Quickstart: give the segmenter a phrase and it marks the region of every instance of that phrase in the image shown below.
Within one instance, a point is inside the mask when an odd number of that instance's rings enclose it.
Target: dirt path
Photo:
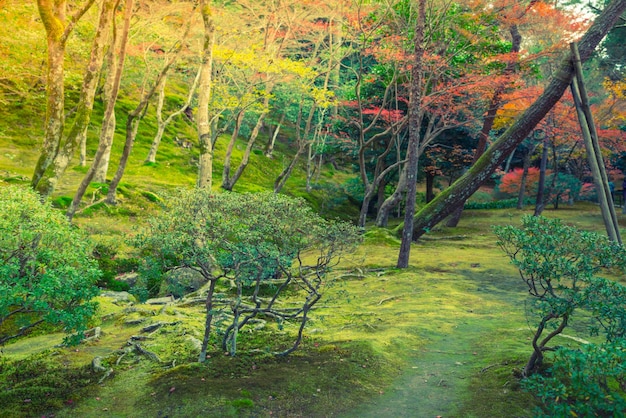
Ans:
[[[426,349],[418,351],[404,374],[394,383],[392,388],[374,402],[365,406],[360,410],[355,411],[346,417],[413,417],[423,418],[440,416],[445,418],[456,417],[455,413],[467,388],[470,375],[483,367],[472,348],[473,342],[478,336],[481,331],[474,324],[470,325],[465,324],[458,326],[454,335],[436,336]]]
[[[467,298],[454,309],[445,310],[451,305],[441,305],[441,315],[423,319],[422,325],[416,324],[416,332],[428,328],[427,334],[418,336],[429,341],[409,357],[405,371],[384,394],[357,410],[351,412],[344,418],[368,417],[455,418],[467,418],[466,413],[461,411],[465,402],[470,401],[475,388],[469,388],[473,378],[485,368],[490,371],[484,374],[484,379],[489,379],[494,366],[520,347],[525,348],[524,314],[519,308],[525,294],[517,282],[504,285],[504,277],[486,274],[475,274],[470,277],[444,276],[438,282],[447,281],[450,286],[447,291],[466,291]],[[470,298],[469,294],[480,295],[476,298]]]

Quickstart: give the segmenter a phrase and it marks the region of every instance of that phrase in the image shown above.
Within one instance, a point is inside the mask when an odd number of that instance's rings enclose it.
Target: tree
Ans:
[[[166,128],[177,116],[190,109],[191,103],[196,91],[200,73],[199,70],[189,90],[185,103],[176,110],[168,115],[167,118],[163,119],[163,111],[165,99],[165,90],[167,78],[165,77],[161,80],[161,84],[158,88],[159,94],[156,108],[157,126],[157,130],[150,149],[145,161],[147,163],[155,163],[157,152]]]
[[[562,61],[541,96],[502,134],[473,166],[450,187],[442,192],[438,196],[415,215],[415,223],[413,229],[413,239],[417,239],[454,211],[458,205],[474,193],[502,163],[515,148],[526,138],[560,98],[571,83],[574,73],[571,56],[569,52]],[[586,61],[592,54],[596,47],[615,22],[626,8],[626,0],[613,0],[598,17],[580,40],[579,47],[582,62]]]
[[[498,238],[498,244],[519,270],[522,280],[527,284],[529,293],[533,297],[531,313],[537,320],[537,326],[532,340],[533,352],[522,372],[523,376],[530,376],[542,366],[545,352],[555,350],[547,344],[568,326],[573,315],[577,310],[592,307],[600,314],[608,308],[591,305],[596,299],[598,283],[595,276],[600,270],[615,267],[626,268],[626,252],[621,245],[611,242],[607,238],[591,232],[580,231],[573,227],[562,225],[559,219],[553,220],[535,216],[524,216],[521,229],[512,226],[496,227],[495,232]]]
[[[238,331],[256,317],[275,320],[280,324],[284,322],[295,322],[298,327],[297,335],[292,346],[275,354],[287,355],[298,347],[310,311],[322,296],[328,273],[342,255],[351,250],[360,240],[357,228],[347,223],[325,221],[308,207],[304,201],[270,193],[256,194],[238,194],[227,192],[213,195],[210,190],[205,188],[182,192],[170,200],[160,215],[150,220],[148,229],[135,239],[135,244],[146,257],[144,272],[150,284],[157,287],[164,273],[181,269],[196,270],[208,284],[206,291],[206,317],[203,342],[199,362],[205,361],[210,340],[213,336],[213,319],[218,313],[230,308],[232,320],[223,333],[222,347],[232,354],[236,353]],[[288,290],[300,296],[300,303],[286,306],[280,303],[280,297]],[[225,288],[219,291],[229,293],[231,297],[225,301],[216,295],[217,284],[222,282]],[[271,296],[260,298],[259,290],[269,288]]]
[[[409,260],[412,237],[412,231],[413,217],[415,212],[419,149],[421,133],[420,113],[422,112],[422,88],[424,73],[423,61],[424,57],[424,44],[426,0],[420,0],[418,6],[414,41],[414,61],[411,72],[411,81],[409,105],[409,134],[407,170],[406,179],[407,187],[404,226],[397,264],[397,268],[407,268]]]
[[[66,170],[70,163],[78,146],[86,141],[87,129],[89,125],[99,78],[104,58],[106,47],[109,43],[109,36],[117,0],[107,0],[102,3],[100,15],[92,46],[90,59],[85,72],[79,100],[71,128],[66,135],[62,132],[57,153],[37,182],[33,187],[44,197],[49,196],[54,190],[60,178]]]
[[[42,22],[46,31],[48,60],[47,61],[46,92],[46,113],[43,143],[41,153],[36,165],[31,183],[32,188],[37,187],[44,173],[56,157],[60,147],[64,130],[65,118],[65,93],[64,66],[65,52],[68,40],[77,23],[93,4],[96,0],[86,0],[81,7],[77,9],[68,22],[67,15],[67,0],[38,0],[37,5]]]
[[[63,216],[48,203],[40,203],[39,195],[32,191],[14,186],[0,187],[0,293],[0,346],[10,340],[24,335],[45,324],[61,328],[67,333],[85,331],[88,321],[95,312],[96,305],[90,300],[100,292],[95,284],[100,276],[100,272],[92,255],[93,246],[84,234],[72,227]],[[80,332],[75,337],[80,338]]]
[[[129,34],[130,21],[133,13],[134,0],[127,0],[125,6],[124,25],[120,39],[121,52],[115,61],[115,68],[112,68],[107,76],[106,84],[109,89],[107,96],[105,112],[100,134],[100,139],[94,160],[92,164],[80,184],[67,211],[67,217],[71,221],[79,206],[81,200],[102,161],[105,154],[110,151],[111,144],[113,137],[115,122],[115,104],[120,87],[126,51],[127,42]]]
[[[211,189],[213,176],[212,172],[213,168],[213,144],[211,140],[209,114],[209,102],[211,97],[212,83],[213,53],[213,49],[215,41],[215,28],[211,12],[211,7],[208,0],[201,0],[200,7],[203,22],[204,34],[200,73],[199,84],[197,126],[200,152],[197,183],[197,187]]]

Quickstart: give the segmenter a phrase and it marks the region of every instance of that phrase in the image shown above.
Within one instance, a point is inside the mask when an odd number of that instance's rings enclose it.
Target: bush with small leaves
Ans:
[[[626,266],[626,252],[623,247],[596,233],[579,230],[571,226],[564,225],[557,219],[549,219],[541,217],[525,216],[522,227],[504,226],[495,228],[499,246],[510,258],[512,263],[517,267],[532,297],[531,304],[531,314],[537,318],[537,328],[532,342],[533,352],[522,374],[528,376],[542,365],[544,352],[554,349],[547,344],[566,327],[576,309],[606,309],[606,302],[603,308],[598,295],[603,294],[595,276],[602,268],[621,267]],[[589,305],[593,299],[590,295],[597,295],[595,308]],[[595,288],[596,293],[590,292]]]
[[[537,416],[544,417],[620,417],[626,416],[626,340],[621,339],[614,341],[608,341],[602,344],[590,344],[584,345],[579,349],[559,348],[555,353],[553,364],[545,374],[536,374],[523,381],[523,386],[538,397],[542,404],[542,409]]]
[[[535,394],[542,404],[541,416],[585,416],[620,417],[626,415],[626,305],[626,285],[595,276],[603,268],[624,268],[626,264],[626,252],[622,246],[611,242],[604,236],[564,225],[558,220],[530,216],[525,218],[521,229],[509,226],[496,228],[498,243],[518,268],[532,298],[530,313],[537,318],[537,329],[532,343],[534,351],[523,372],[525,388]],[[586,320],[590,337],[603,337],[599,343],[584,343],[578,348],[550,347],[546,345],[567,326],[576,311],[583,311],[581,322]],[[542,368],[544,352],[553,351],[552,364]]]
[[[140,271],[150,289],[158,290],[166,274],[181,270],[197,272],[208,284],[206,299],[207,317],[200,361],[204,361],[214,316],[224,317],[224,310],[229,309],[229,323],[223,332],[222,349],[235,355],[238,331],[243,327],[252,324],[258,316],[280,323],[293,321],[299,324],[298,334],[292,347],[279,353],[287,354],[298,347],[310,311],[322,296],[328,273],[342,254],[351,251],[360,240],[359,230],[349,223],[327,221],[314,212],[303,200],[270,193],[247,194],[227,193],[216,194],[206,190],[184,191],[168,200],[161,213],[150,220],[148,228],[136,237],[134,244],[144,256],[144,268]],[[229,301],[217,300],[215,285],[220,280],[235,290]],[[282,305],[279,298],[287,291],[298,294],[301,298],[298,304]]]
[[[95,304],[90,301],[99,291],[95,284],[101,274],[92,255],[93,245],[80,231],[72,227],[64,216],[48,203],[41,203],[38,195],[30,190],[14,186],[0,187],[0,296],[0,344],[28,333],[37,327],[45,324],[61,328],[69,333],[84,330],[95,309]],[[81,334],[76,333],[70,340],[78,340]]]

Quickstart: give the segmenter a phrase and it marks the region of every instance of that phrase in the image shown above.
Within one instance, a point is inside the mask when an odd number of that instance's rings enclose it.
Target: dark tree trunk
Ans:
[[[435,197],[434,192],[434,182],[435,176],[429,172],[427,172],[426,175],[426,193],[425,197],[426,203],[427,203],[431,202],[434,198]]]
[[[423,44],[425,28],[425,18],[426,0],[418,0],[418,13],[415,31],[414,63],[411,72],[412,78],[410,88],[409,119],[409,138],[408,142],[406,176],[407,186],[404,225],[402,233],[401,245],[397,263],[398,268],[408,268],[413,231],[413,222],[416,204],[416,196],[420,134],[420,117],[422,97],[421,93],[423,74],[424,45]]]

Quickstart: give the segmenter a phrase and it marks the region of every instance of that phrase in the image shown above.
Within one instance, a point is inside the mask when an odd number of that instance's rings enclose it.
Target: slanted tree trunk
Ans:
[[[43,142],[40,155],[35,167],[30,186],[36,189],[45,172],[55,159],[61,144],[64,128],[65,119],[64,108],[65,103],[64,86],[64,60],[67,41],[77,23],[93,4],[96,0],[87,0],[68,21],[66,16],[67,0],[37,0],[38,11],[45,29],[47,38],[46,101],[46,112]],[[45,187],[46,196],[50,194],[49,187]]]
[[[209,282],[209,289],[208,291],[205,305],[206,309],[205,330],[200,354],[199,355],[199,362],[201,363],[206,362],[209,339],[210,335],[213,316],[213,298],[215,287],[217,280],[213,277]]]
[[[158,75],[153,87],[146,93],[142,95],[142,98],[136,108],[128,114],[126,125],[126,138],[125,143],[118,167],[115,174],[110,183],[106,201],[111,204],[116,204],[116,194],[117,188],[125,171],[126,166],[136,138],[139,124],[144,115],[147,110],[149,102],[154,95],[158,87],[166,76],[169,70],[176,61],[182,49],[184,42],[181,40],[178,44],[177,49],[175,53],[162,69]],[[186,38],[189,28],[187,28],[182,39]]]
[[[422,103],[423,62],[425,52],[423,43],[424,39],[425,25],[426,0],[418,0],[417,19],[414,38],[414,61],[411,73],[412,78],[410,86],[409,110],[409,134],[407,154],[406,177],[407,186],[404,224],[404,228],[401,235],[401,244],[397,264],[397,268],[407,268],[409,264],[409,259],[412,241],[413,229],[413,222],[416,204],[416,196],[420,134],[420,115]]]
[[[392,209],[401,202],[403,194],[406,188],[406,164],[400,172],[398,182],[396,188],[390,197],[384,200],[379,209],[377,215],[376,221],[376,225],[380,227],[386,227],[388,223],[389,215]]]
[[[284,112],[281,116],[281,118],[277,125],[275,126],[270,139],[267,144],[264,154],[266,158],[272,158],[276,139],[277,139],[279,133],[283,123],[286,116],[286,112]]]
[[[129,112],[126,123],[126,137],[124,146],[120,160],[115,174],[110,182],[106,200],[107,203],[114,204],[118,203],[116,194],[118,186],[123,176],[137,135],[139,123],[145,114],[147,110],[149,102],[156,92],[158,87],[163,83],[170,69],[179,57],[190,29],[191,23],[191,18],[190,18],[186,29],[174,49],[174,53],[161,70],[157,76],[153,86],[146,93],[142,93],[141,99],[139,103],[133,111]]]
[[[146,160],[147,163],[156,163],[156,155],[166,128],[173,120],[184,112],[189,108],[199,81],[200,72],[199,70],[191,86],[185,103],[176,111],[172,113],[164,120],[162,113],[165,96],[165,78],[159,91],[159,98],[156,111],[157,113],[157,133],[154,138]]]
[[[215,40],[215,29],[211,12],[209,0],[201,0],[200,5],[204,28],[204,39],[202,61],[200,71],[198,102],[197,128],[198,132],[200,153],[197,183],[197,187],[210,189],[212,186],[213,146],[211,135],[211,127],[209,119],[209,103],[211,95],[212,83],[213,48]]]
[[[121,43],[122,47],[120,52],[118,64],[111,72],[112,88],[110,99],[107,103],[105,110],[98,149],[91,166],[79,186],[68,209],[66,214],[70,222],[78,209],[81,200],[93,178],[99,166],[103,156],[110,147],[113,135],[109,135],[110,130],[114,128],[115,119],[114,114],[114,107],[117,97],[121,80],[124,61],[129,30],[134,4],[134,0],[127,0],[124,21],[124,27],[122,32]]]
[[[483,184],[508,156],[532,131],[535,127],[561,97],[572,81],[574,73],[571,54],[569,52],[565,57],[541,96],[521,115],[515,121],[485,152],[473,166],[450,187],[441,193],[431,202],[423,208],[416,214],[413,229],[413,239],[417,239],[454,211],[458,205],[470,196]],[[592,54],[596,47],[626,8],[626,0],[613,0],[595,20],[592,25],[583,36],[579,44],[579,49],[582,62],[586,61]]]
[[[258,116],[257,121],[249,136],[242,160],[235,171],[232,176],[230,175],[231,169],[231,160],[232,146],[229,147],[230,151],[226,154],[223,171],[222,182],[221,187],[232,192],[232,189],[243,173],[249,162],[250,155],[253,147],[257,139],[264,120],[269,110],[269,104],[271,92],[274,86],[270,84],[267,89],[266,94],[263,100],[263,108],[262,113]],[[237,138],[232,138],[230,143],[234,145],[234,140]]]

